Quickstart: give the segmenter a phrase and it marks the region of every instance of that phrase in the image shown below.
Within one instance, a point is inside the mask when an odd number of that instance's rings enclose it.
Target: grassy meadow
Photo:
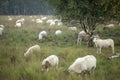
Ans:
[[[82,80],[120,80],[120,57],[110,60],[106,59],[112,54],[111,48],[106,49],[102,49],[102,53],[101,54],[97,54],[96,48],[95,46],[90,48],[87,47],[85,42],[82,43],[82,45],[77,45],[77,35],[81,30],[79,27],[77,31],[70,31],[66,25],[59,26],[55,25],[56,26],[50,26],[44,22],[42,24],[38,24],[34,22],[30,21],[33,20],[28,16],[21,16],[21,18],[25,18],[25,21],[21,28],[16,28],[15,25],[16,20],[20,18],[19,16],[9,16],[13,18],[13,20],[9,21],[7,16],[0,16],[0,26],[1,24],[5,25],[4,32],[3,30],[3,35],[0,36],[0,80]],[[84,78],[73,73],[68,73],[67,70],[70,65],[79,57],[82,57],[87,55],[94,55],[97,59],[97,66],[94,73],[95,74],[87,75]],[[103,27],[102,25],[98,25],[95,33],[99,34],[101,38],[110,38],[114,39],[115,43],[115,51],[116,53],[120,53],[120,26],[115,25],[115,28],[103,31]],[[41,69],[41,63],[43,59],[52,54],[54,54],[58,56],[60,60],[59,68],[57,70],[53,68],[51,69],[47,72],[42,72]],[[40,52],[36,52],[26,57],[22,55],[28,50],[26,49],[36,44],[40,45],[40,49],[41,48]],[[45,30],[48,32],[48,36],[46,37],[45,41],[41,42],[38,39],[38,35],[41,30]],[[64,34],[55,37],[54,32],[59,29],[62,30]],[[40,16],[35,16],[32,18],[36,19],[41,17]],[[49,18],[53,18],[55,17],[49,16],[47,17]]]

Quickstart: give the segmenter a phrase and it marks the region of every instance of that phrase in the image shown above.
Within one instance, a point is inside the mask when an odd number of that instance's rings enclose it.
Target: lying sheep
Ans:
[[[105,26],[104,25],[103,30],[112,28],[116,25],[112,24],[110,24]]]
[[[50,67],[56,67],[57,69],[59,62],[59,58],[55,55],[51,55],[49,56],[42,61],[42,71],[46,71],[44,70],[48,71]]]
[[[116,53],[118,54],[108,57],[108,59],[113,59],[119,57],[120,57],[120,53]]]
[[[112,52],[114,55],[114,41],[111,39],[102,39],[94,38],[93,41],[95,44],[97,48],[97,53],[101,53],[101,49],[104,48],[112,47],[110,48],[112,48]]]
[[[55,33],[55,35],[59,35],[63,33],[62,32],[61,30],[56,30]]]
[[[87,73],[85,72],[92,73],[93,71],[93,74],[96,67],[96,58],[92,55],[86,55],[88,56],[81,57],[76,59],[74,63],[71,65],[70,66],[68,69],[69,72],[72,72],[80,74],[81,73]]]
[[[45,31],[41,31],[39,34],[39,40],[42,41],[44,40],[47,35],[47,32]]]
[[[40,50],[40,46],[39,45],[35,45],[31,47],[24,53],[24,57],[28,56],[30,53],[39,52]]]

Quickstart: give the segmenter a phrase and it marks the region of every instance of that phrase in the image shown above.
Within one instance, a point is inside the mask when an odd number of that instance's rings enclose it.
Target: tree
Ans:
[[[107,20],[111,19],[109,18],[114,19],[118,19],[116,20],[120,19],[120,8],[119,10],[120,4],[120,0],[48,0],[55,8],[56,12],[64,18],[66,18],[70,20],[71,19],[79,20],[79,21],[81,25],[81,28],[91,37],[94,33],[95,28],[96,30],[96,23],[102,22],[101,21],[102,19]],[[92,46],[92,43],[90,39],[89,42],[89,46]]]

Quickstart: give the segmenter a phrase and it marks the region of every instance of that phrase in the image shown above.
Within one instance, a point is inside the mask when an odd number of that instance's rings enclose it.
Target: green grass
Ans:
[[[25,17],[25,24],[20,28],[14,28],[15,22],[18,18],[17,16],[11,16],[14,18],[12,22],[7,20],[7,16],[0,16],[0,24],[4,24],[5,25],[5,29],[2,36],[0,36],[0,80],[77,80],[82,79],[82,77],[75,74],[69,74],[67,71],[68,67],[74,62],[76,58],[85,56],[86,55],[94,55],[97,59],[97,67],[94,74],[89,76],[85,76],[85,80],[119,80],[120,78],[120,58],[118,58],[111,60],[107,60],[107,56],[112,55],[111,49],[102,49],[102,54],[98,54],[96,53],[96,49],[95,47],[89,48],[85,45],[87,44],[83,42],[81,46],[76,44],[77,37],[77,33],[81,30],[79,29],[75,32],[68,31],[67,27],[64,25],[60,27],[55,26],[51,27],[45,23],[41,24],[36,24],[31,22],[29,17],[27,16],[22,16]],[[120,28],[119,27],[108,31],[103,31],[101,26],[100,25],[97,29],[96,33],[101,34],[99,35],[103,37],[101,38],[111,38],[115,39],[115,52],[116,52],[120,53],[120,31],[119,33]],[[57,69],[52,69],[48,72],[42,72],[41,69],[41,63],[43,59],[52,54],[54,54],[58,56],[60,60],[59,68],[56,70]],[[41,49],[42,50],[38,53],[36,52],[32,54],[25,58],[23,55],[30,46],[34,45],[36,44],[40,45]],[[45,41],[41,42],[38,39],[38,35],[40,31],[45,30],[48,32],[48,36]],[[64,32],[63,33],[62,35],[58,36],[53,35],[55,31],[55,30],[60,29]],[[39,16],[36,17],[39,18]]]

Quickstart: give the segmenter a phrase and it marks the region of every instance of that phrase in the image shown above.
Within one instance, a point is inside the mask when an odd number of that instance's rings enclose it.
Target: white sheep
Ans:
[[[76,59],[74,63],[71,65],[70,66],[68,69],[69,72],[80,73],[78,74],[82,73],[86,73],[87,72],[92,73],[93,71],[93,74],[96,67],[96,58],[92,55],[86,55],[88,56],[81,57]]]
[[[77,27],[70,27],[67,29],[74,31],[78,30],[77,29]],[[83,31],[83,33],[84,33],[84,32]],[[80,34],[81,34],[81,33],[80,32]]]
[[[59,35],[63,33],[62,32],[61,30],[56,30],[55,33],[55,35]]]
[[[20,19],[15,22],[18,23],[24,24],[25,19],[23,18]]]
[[[55,21],[51,21],[50,24],[50,26],[54,26],[55,25]]]
[[[0,28],[4,28],[5,26],[4,25],[0,25]]]
[[[18,28],[22,26],[22,23],[21,22],[17,22],[15,26],[15,27],[19,27]]]
[[[58,68],[59,60],[59,58],[55,55],[51,55],[49,56],[42,61],[42,71],[46,71],[45,70],[47,71],[51,68],[49,67],[54,67]]]
[[[31,47],[24,53],[24,57],[28,56],[30,53],[39,52],[40,50],[40,46],[39,45],[35,45]]]
[[[106,29],[112,28],[116,25],[113,24],[109,24],[103,27],[104,31]]]
[[[108,59],[112,59],[115,58],[120,57],[120,53],[116,53],[118,54],[108,57]]]
[[[40,19],[36,19],[36,23],[42,23],[44,22]]]
[[[97,48],[97,53],[101,53],[101,49],[104,48],[112,47],[110,48],[112,48],[112,52],[114,55],[114,41],[111,39],[102,39],[94,38],[93,41],[95,44]]]
[[[42,41],[44,40],[47,35],[47,32],[45,31],[41,31],[39,34],[39,40]]]

